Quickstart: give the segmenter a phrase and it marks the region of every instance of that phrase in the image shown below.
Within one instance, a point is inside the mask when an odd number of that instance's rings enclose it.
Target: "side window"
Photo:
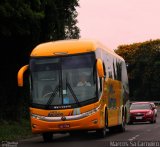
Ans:
[[[103,63],[104,75],[106,78],[106,68],[104,62]]]
[[[99,97],[102,91],[102,78],[97,77],[99,78],[97,78],[98,86],[98,95]]]
[[[112,73],[112,71],[109,71],[108,74],[109,74],[109,78],[113,79],[111,78],[113,78]]]
[[[151,103],[150,106],[151,110],[153,107],[153,105]]]
[[[102,78],[99,78],[100,84],[100,92],[102,92]]]
[[[102,87],[103,89],[102,84],[102,78],[98,78],[98,93],[100,97],[100,95],[102,91]],[[103,62],[104,75],[105,77],[103,78],[106,78],[106,71],[105,64]]]

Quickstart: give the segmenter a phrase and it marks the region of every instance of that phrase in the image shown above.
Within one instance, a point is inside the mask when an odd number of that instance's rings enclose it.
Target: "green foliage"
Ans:
[[[3,141],[10,141],[22,139],[27,138],[32,136],[31,128],[29,120],[21,120],[21,122],[16,122],[12,121],[6,122],[8,121],[1,121],[0,124],[0,142]]]
[[[0,36],[6,38],[7,40],[10,36],[11,38],[16,37],[24,37],[25,39],[29,39],[29,41],[32,41],[31,46],[37,44],[42,41],[46,41],[62,39],[71,38],[79,38],[79,28],[76,26],[77,20],[76,21],[77,13],[75,7],[79,6],[78,5],[78,1],[76,0],[44,0],[46,1],[40,0],[5,0],[0,2],[0,15],[1,19],[0,28]]]
[[[40,0],[34,0],[32,6],[30,1],[20,0],[6,0],[2,3],[1,1],[0,8],[1,21],[0,26],[0,34],[1,38],[2,36],[8,39],[9,37],[22,36],[35,37],[31,35],[33,34],[39,36],[40,28],[40,22],[44,17],[45,15],[43,10],[41,7],[41,5]]]
[[[129,45],[123,45],[119,46],[115,53],[117,53],[125,59],[128,66],[129,83],[130,87],[130,96],[131,96],[133,100],[159,100],[160,96],[160,93],[158,92],[160,88],[160,40],[158,39],[156,40],[152,40],[140,43],[136,43]]]
[[[56,40],[70,38],[79,38],[79,28],[76,26],[77,20],[76,21],[77,13],[75,7],[79,6],[78,5],[78,1],[76,0],[46,0],[45,6],[45,14],[46,14],[42,24],[43,26],[43,34],[44,40]]]

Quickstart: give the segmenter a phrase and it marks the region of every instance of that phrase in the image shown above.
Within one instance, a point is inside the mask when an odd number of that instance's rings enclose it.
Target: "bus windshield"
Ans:
[[[98,99],[97,96],[97,88],[95,62],[95,54],[93,53],[86,53],[88,54],[73,55],[60,57],[36,58],[31,58],[30,62],[31,82],[31,99],[32,104],[36,104],[45,106],[49,108],[53,106],[66,105],[76,106],[83,105],[90,103]]]

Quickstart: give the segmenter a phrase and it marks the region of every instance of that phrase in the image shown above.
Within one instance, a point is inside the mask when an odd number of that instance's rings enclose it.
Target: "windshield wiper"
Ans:
[[[47,100],[46,108],[50,107],[49,106],[53,101],[57,93],[60,88],[60,85],[57,85],[53,91],[53,92],[50,97],[48,101]]]
[[[67,81],[66,79],[66,85],[69,89],[72,95],[75,100],[77,105],[80,106],[80,102],[79,102],[77,97],[74,92],[71,86]]]

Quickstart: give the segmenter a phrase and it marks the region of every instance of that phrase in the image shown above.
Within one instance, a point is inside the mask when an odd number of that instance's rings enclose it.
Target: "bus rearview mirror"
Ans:
[[[104,75],[103,63],[101,59],[97,59],[96,67],[97,67],[98,75],[101,79],[102,77],[103,79]]]
[[[23,87],[23,78],[24,72],[28,69],[28,65],[24,65],[26,66],[21,67],[19,71],[18,72],[17,78],[18,82],[18,86],[21,87]]]

